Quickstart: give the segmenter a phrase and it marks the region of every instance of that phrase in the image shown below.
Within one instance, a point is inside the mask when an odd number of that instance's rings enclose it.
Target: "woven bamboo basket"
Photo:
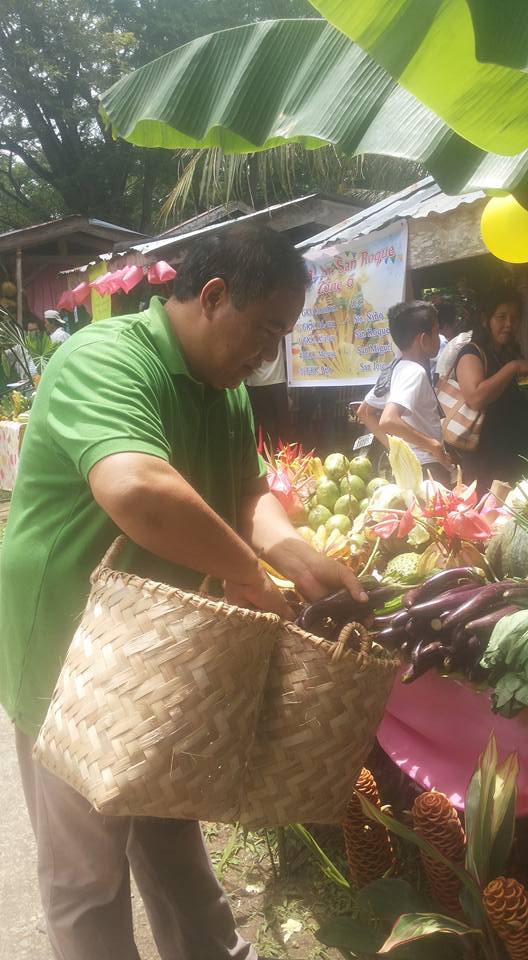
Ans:
[[[113,569],[122,540],[115,541],[92,576],[92,588],[83,617],[70,647],[34,751],[38,761],[77,790],[101,813],[245,823],[249,827],[283,825],[297,821],[339,823],[358,773],[370,749],[398,668],[398,660],[371,656],[364,636],[358,650],[340,649],[268,614],[245,610]]]

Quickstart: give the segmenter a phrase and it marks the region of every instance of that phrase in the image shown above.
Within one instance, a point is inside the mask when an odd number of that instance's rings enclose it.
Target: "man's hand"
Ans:
[[[367,595],[352,572],[342,564],[319,553],[302,540],[292,539],[276,550],[273,561],[282,574],[293,581],[299,593],[307,600],[313,602],[341,589],[347,589],[360,603],[368,600]]]
[[[449,470],[454,466],[454,462],[445,449],[442,443],[436,440],[431,440],[429,451],[434,457],[436,461]]]
[[[293,581],[300,594],[308,601],[315,601],[341,589],[346,589],[360,602],[366,601],[367,597],[353,574],[345,566],[315,551],[292,526],[282,506],[272,493],[250,497],[243,502],[241,527],[243,535],[260,556],[264,556],[271,566],[283,576]]]
[[[241,584],[228,581],[224,582],[224,587],[226,602],[245,608],[254,607],[260,611],[271,612],[276,614],[285,620],[293,620],[292,611],[280,592],[266,574],[259,569],[257,578],[248,583]]]

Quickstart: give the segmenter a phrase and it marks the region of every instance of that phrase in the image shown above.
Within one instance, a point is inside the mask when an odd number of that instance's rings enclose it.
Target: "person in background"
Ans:
[[[480,325],[474,330],[471,341],[460,349],[454,372],[468,407],[485,413],[477,450],[462,453],[463,472],[467,482],[477,479],[480,492],[486,492],[494,479],[515,483],[526,471],[526,465],[520,456],[528,456],[528,389],[519,385],[517,377],[528,377],[528,361],[522,358],[517,338],[519,333],[522,304],[518,291],[506,286],[500,286],[490,291],[484,299]]]
[[[30,316],[27,320],[25,324],[25,329],[26,333],[30,334],[34,333],[39,334],[44,332],[44,327],[40,320],[34,316]]]
[[[290,437],[290,419],[283,342],[280,346],[275,360],[262,362],[245,380],[253,411],[257,436],[261,433],[264,443],[271,444],[273,451],[277,449],[279,440],[288,444]]]
[[[65,329],[65,324],[66,322],[62,317],[59,311],[50,309],[44,312],[44,326],[52,343],[63,343],[71,336]]]
[[[454,337],[457,326],[457,321],[455,307],[449,302],[444,300],[435,305],[438,317],[440,347],[437,354],[430,362],[430,368],[433,385],[437,379],[436,372],[437,362],[443,350],[447,344]]]
[[[408,442],[423,467],[424,476],[431,475],[446,486],[450,484],[453,464],[442,443],[441,412],[431,378],[429,361],[438,354],[439,340],[438,318],[435,306],[424,301],[415,301],[410,303],[401,303],[389,308],[388,315],[390,335],[402,354],[380,377],[374,388],[368,393],[358,412],[358,417],[384,445],[388,447],[387,435],[397,436]]]

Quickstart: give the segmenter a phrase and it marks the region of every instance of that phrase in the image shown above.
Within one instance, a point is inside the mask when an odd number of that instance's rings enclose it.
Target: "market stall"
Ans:
[[[300,534],[318,550],[352,567],[371,596],[365,610],[344,593],[298,611],[300,626],[339,644],[347,624],[353,623],[360,637],[363,630],[383,649],[399,652],[403,664],[379,731],[379,743],[399,768],[423,787],[445,793],[457,807],[463,806],[467,784],[478,755],[494,732],[500,753],[518,751],[521,768],[518,784],[518,814],[528,814],[528,756],[525,737],[528,700],[528,600],[526,539],[528,524],[528,486],[523,483],[508,494],[503,486],[500,491],[505,500],[490,493],[478,501],[474,484],[467,487],[460,476],[452,492],[433,480],[423,480],[420,465],[405,441],[390,438],[390,477],[375,477],[369,459],[359,456],[350,460],[336,452],[323,462],[295,446],[283,447],[276,456],[266,450],[269,484],[297,524]],[[293,605],[301,599],[290,593]],[[293,584],[282,584],[291,592]]]

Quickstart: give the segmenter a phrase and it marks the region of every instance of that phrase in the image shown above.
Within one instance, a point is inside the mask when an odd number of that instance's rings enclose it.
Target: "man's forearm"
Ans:
[[[108,457],[96,464],[90,473],[89,481],[94,498],[124,533],[143,548],[175,564],[182,565],[222,580],[231,580],[239,584],[250,583],[258,576],[258,559],[245,541],[217,515],[179,473],[161,459],[141,454],[124,453]]]
[[[263,556],[272,565],[277,561],[285,547],[291,546],[292,541],[300,546],[306,543],[293,527],[284,509],[277,498],[270,492],[264,494],[242,498],[239,527],[241,535],[259,556]]]
[[[382,415],[380,426],[387,435],[394,435],[413,445],[419,449],[432,454],[435,452],[435,444],[434,439],[423,434],[408,424],[402,419],[395,416],[385,420]]]
[[[376,438],[383,446],[388,447],[388,440],[386,432],[381,428],[379,416],[372,407],[365,403],[364,403],[360,409],[360,414],[358,414],[358,419],[366,426],[368,431],[373,434]]]

